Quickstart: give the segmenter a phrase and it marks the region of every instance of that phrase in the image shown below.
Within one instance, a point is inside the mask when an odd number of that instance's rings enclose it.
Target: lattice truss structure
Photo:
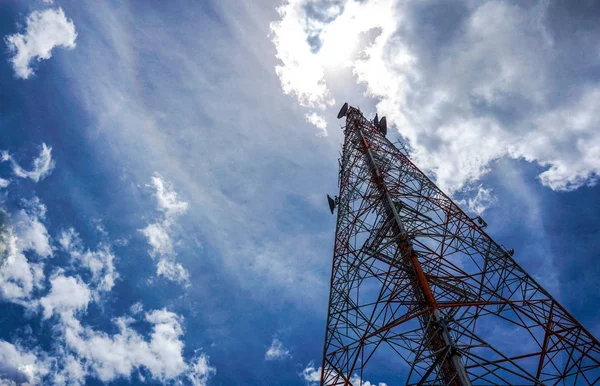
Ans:
[[[364,117],[358,109],[349,107],[346,114],[345,138],[340,166],[338,210],[330,294],[321,378],[322,385],[358,385],[368,378],[369,367],[385,362],[399,374],[394,384],[421,385],[590,385],[600,382],[600,342],[579,323],[511,257],[510,253],[492,239],[477,221],[466,214],[380,132],[379,128]]]

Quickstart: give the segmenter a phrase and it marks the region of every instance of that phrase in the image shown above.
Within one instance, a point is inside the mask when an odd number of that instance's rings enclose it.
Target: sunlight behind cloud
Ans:
[[[600,170],[599,141],[600,110],[594,107],[600,103],[600,88],[596,83],[583,80],[567,83],[558,75],[597,66],[600,58],[587,57],[573,61],[563,60],[581,48],[556,38],[546,17],[550,4],[544,1],[528,8],[500,0],[478,3],[460,1],[448,8],[439,2],[429,2],[382,0],[363,2],[349,0],[332,3],[327,1],[289,0],[279,10],[281,19],[271,25],[273,42],[281,62],[277,69],[284,91],[297,96],[301,106],[316,107],[302,102],[308,100],[322,100],[324,95],[340,98],[331,86],[340,69],[346,66],[353,72],[355,81],[364,86],[368,95],[378,100],[377,108],[410,144],[414,161],[422,168],[434,174],[440,187],[451,194],[473,184],[490,170],[492,161],[507,157],[535,162],[547,169],[539,175],[541,183],[555,190],[571,190],[586,185],[593,185]],[[319,70],[319,77],[307,77],[300,66],[289,66],[288,63],[302,63]],[[305,49],[308,41],[318,42],[310,53]],[[362,38],[366,45],[356,52],[356,45]],[[295,34],[286,33],[290,26],[295,26]],[[564,89],[569,89],[570,98],[564,98]],[[285,81],[289,77],[295,78],[295,82]]]

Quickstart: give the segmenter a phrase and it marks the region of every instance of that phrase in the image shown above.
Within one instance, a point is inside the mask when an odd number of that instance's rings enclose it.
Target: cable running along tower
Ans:
[[[360,385],[363,379],[369,379],[369,369],[383,361],[397,376],[393,384],[422,385],[590,385],[600,383],[600,342],[580,324],[512,258],[513,251],[504,249],[482,230],[487,226],[482,218],[470,218],[400,151],[386,137],[386,119],[368,121],[359,110],[345,104],[337,118],[346,117],[345,136],[339,174],[340,197],[330,200],[331,210],[338,209],[329,303],[321,378],[321,385]]]

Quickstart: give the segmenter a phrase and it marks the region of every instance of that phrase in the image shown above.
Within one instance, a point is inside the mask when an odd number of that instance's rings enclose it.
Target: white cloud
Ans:
[[[303,371],[301,375],[307,385],[312,386],[316,386],[320,384],[322,367],[320,367],[317,369],[312,361],[307,366]],[[371,386],[387,386],[387,384],[382,382],[376,383],[372,383],[369,381],[363,380],[357,375],[355,374],[349,378],[352,385]]]
[[[47,257],[52,255],[52,249],[49,243],[49,236],[46,227],[40,222],[39,218],[27,214],[24,210],[21,210],[14,215],[13,216],[13,230],[16,238],[17,248],[22,251],[30,250],[36,252],[36,254],[42,257]]]
[[[310,362],[304,370],[303,368],[302,376],[308,385],[312,386],[317,384],[320,383],[322,369],[320,366],[317,370],[313,362]]]
[[[44,223],[47,208],[36,198],[21,201],[23,208],[10,215],[0,210],[0,290],[3,298],[31,309],[41,309],[43,319],[55,318],[52,326],[55,336],[51,361],[43,351],[28,352],[13,344],[0,341],[0,384],[33,385],[50,383],[58,385],[83,385],[88,377],[95,377],[104,382],[130,377],[144,367],[153,379],[163,383],[172,382],[205,385],[216,370],[209,362],[208,356],[202,353],[186,361],[182,351],[184,347],[182,317],[165,309],[143,313],[143,307],[140,302],[131,307],[132,315],[149,325],[151,330],[150,334],[142,334],[132,327],[133,317],[114,318],[118,333],[110,334],[85,325],[81,318],[90,303],[100,301],[101,296],[112,289],[118,275],[114,266],[115,258],[108,243],[100,243],[96,251],[85,248],[79,235],[72,228],[60,233],[57,241],[70,258],[70,263],[78,269],[77,275],[67,275],[64,268],[57,269],[49,280],[50,288],[42,295],[44,288],[44,264],[32,262],[54,255],[49,235]],[[177,196],[164,184],[156,188],[164,226],[172,227],[174,219],[185,211],[187,204],[177,200]],[[183,267],[168,259],[163,267],[160,260],[159,269],[179,280],[189,280]],[[107,233],[100,223],[95,229],[105,238]],[[8,153],[4,153],[3,158],[8,160]]]
[[[2,247],[4,254],[2,258],[2,266],[0,269],[0,288],[4,299],[21,304],[29,298],[34,289],[42,288],[44,277],[43,263],[30,263],[22,252],[16,247],[16,239],[10,230],[2,235]]]
[[[51,317],[53,313],[61,314],[67,312],[77,312],[86,309],[91,299],[91,292],[86,284],[82,282],[79,278],[73,277],[65,277],[61,273],[50,280],[51,286],[51,290],[49,294],[40,299],[40,303],[43,308],[43,318],[47,319]]]
[[[185,379],[195,385],[204,385],[217,370],[210,365],[208,356],[202,354],[187,362],[183,356],[184,344],[182,340],[183,330],[181,326],[182,318],[176,314],[165,309],[151,311],[144,314],[143,320],[153,328],[149,337],[144,336],[130,326],[134,319],[130,317],[122,317],[114,319],[118,332],[112,335],[83,325],[78,317],[92,300],[92,294],[87,285],[78,278],[65,277],[60,270],[51,280],[52,288],[49,294],[40,300],[44,318],[49,318],[53,313],[59,316],[59,322],[56,327],[60,334],[57,342],[61,354],[56,358],[62,370],[53,374],[53,384],[84,384],[87,377],[96,377],[104,382],[110,382],[123,377],[127,378],[143,367],[149,371],[153,379],[163,382]],[[132,307],[132,312],[136,315],[140,315],[144,307],[139,303]]]
[[[328,136],[327,127],[327,123],[324,117],[315,112],[310,113],[312,114],[306,114],[305,116],[308,122],[312,124],[323,131],[318,135],[325,137]]]
[[[189,283],[189,273],[181,264],[163,258],[158,261],[157,266],[157,275],[162,276],[169,280],[176,282],[176,283],[185,284]]]
[[[131,313],[135,315],[136,315],[142,312],[143,310],[143,306],[141,302],[136,302],[138,303],[134,303],[130,308]]]
[[[42,11],[34,11],[27,17],[25,30],[23,34],[19,33],[8,35],[5,39],[12,56],[11,61],[15,72],[18,77],[25,79],[29,78],[33,73],[31,66],[33,60],[39,61],[51,58],[51,51],[56,47],[62,47],[67,49],[71,49],[75,48],[75,42],[77,35],[73,21],[66,17],[61,7],[54,9],[49,9]]]
[[[280,79],[282,88],[285,93],[295,95],[302,106],[324,108],[329,105],[333,105],[335,101],[331,96],[324,79],[325,75],[323,64],[317,61],[306,38],[307,28],[312,27],[305,24],[306,18],[305,11],[300,2],[294,1],[280,7],[277,10],[282,19],[271,24],[271,36],[277,50],[277,57],[282,63],[276,67],[276,72]]]
[[[489,208],[497,202],[497,197],[494,195],[492,190],[479,185],[476,189],[477,191],[476,195],[467,199],[457,201],[458,204],[462,206],[466,206],[469,212],[473,213],[477,215],[481,215]]]
[[[23,251],[31,250],[41,257],[48,257],[52,255],[52,249],[50,245],[50,238],[47,229],[41,221],[45,218],[46,210],[45,205],[40,202],[39,198],[33,198],[35,199],[23,201],[25,208],[18,211],[11,219],[12,226],[17,240],[17,247]]]
[[[286,299],[318,308],[320,291],[328,286],[323,273],[329,268],[321,257],[330,242],[326,229],[315,236],[314,229],[293,229],[287,226],[281,234],[281,211],[291,197],[302,197],[314,211],[322,206],[322,186],[314,182],[334,183],[322,162],[335,164],[337,151],[323,147],[324,141],[292,128],[302,126],[305,113],[296,114],[286,98],[273,98],[273,67],[276,61],[263,55],[272,50],[271,42],[264,38],[269,28],[263,21],[272,15],[273,9],[265,3],[258,6],[242,4],[236,13],[226,12],[228,2],[218,2],[218,7],[233,35],[214,35],[217,40],[179,39],[179,33],[140,34],[144,27],[115,8],[100,2],[82,12],[92,21],[99,35],[115,38],[90,40],[66,71],[79,84],[77,100],[97,118],[102,131],[111,138],[115,151],[139,161],[125,169],[127,177],[137,181],[149,178],[148,171],[161,170],[165,178],[172,182],[183,201],[190,201],[185,223],[195,232],[194,224],[203,224],[196,235],[189,235],[215,251],[214,256],[246,291],[253,291],[259,301],[267,298],[261,295],[276,290]],[[187,258],[189,254],[203,254],[200,249],[179,243],[181,216],[172,228],[171,239],[179,262],[192,273],[192,267],[202,265],[202,260]],[[163,107],[159,110],[151,108],[136,96],[136,76],[146,76],[162,92],[157,95]],[[136,65],[137,57],[156,54],[156,65],[176,69],[170,76],[158,71],[149,72]],[[214,60],[204,54],[217,42],[237,54],[223,56],[222,66],[214,67]],[[220,117],[205,128],[212,134],[210,140],[197,129],[199,113]],[[284,173],[283,165],[298,165],[300,159],[304,167],[293,166],[297,174]],[[179,26],[184,36],[193,36],[190,25],[184,23]],[[213,84],[208,95],[189,92]],[[157,215],[138,228],[164,220]],[[119,58],[120,67],[111,66],[109,58]],[[280,235],[276,243],[269,242],[275,232]],[[204,230],[210,233],[210,243],[205,243]],[[250,130],[246,122],[261,122]],[[242,25],[252,25],[257,28],[238,28]],[[259,104],[250,108],[249,99]],[[223,78],[222,74],[233,74],[233,78]],[[228,87],[237,84],[235,94]],[[200,276],[204,275],[205,271],[194,269]],[[158,41],[163,49],[156,51]],[[180,58],[175,66],[172,58]],[[270,112],[266,120],[264,111]]]
[[[178,199],[177,194],[170,185],[160,174],[156,173],[151,179],[151,185],[155,191],[155,196],[158,202],[158,209],[164,212],[166,217],[169,219],[185,213],[188,207],[188,203]]]
[[[371,29],[380,25],[393,23],[391,8],[392,2],[388,0],[371,1],[366,4],[340,1],[332,2],[316,2],[308,0],[290,0],[277,9],[281,19],[271,24],[271,38],[275,46],[280,64],[276,66],[276,72],[280,79],[284,93],[295,95],[301,106],[324,109],[335,104],[326,79],[336,76],[340,69],[351,66],[353,58],[357,55],[360,36]]]
[[[70,354],[66,354],[61,358],[62,366],[62,370],[52,374],[52,383],[58,386],[69,385],[80,385],[84,384],[88,369],[78,358]]]
[[[31,386],[41,384],[42,379],[50,370],[50,364],[45,356],[40,356],[35,352],[30,352],[20,347],[4,341],[0,341],[0,383],[3,385],[16,385]]]
[[[161,223],[154,223],[149,225],[140,231],[146,236],[148,242],[151,247],[150,253],[153,257],[157,257],[171,255],[173,254],[173,245],[170,234],[170,229],[169,224],[164,225]]]
[[[350,380],[353,385],[368,386],[387,386],[387,384],[382,382],[376,383],[372,383],[369,381],[362,380],[358,375],[353,375],[350,379]]]
[[[52,148],[47,146],[44,142],[42,144],[39,156],[33,160],[32,169],[28,171],[24,169],[6,152],[2,152],[2,162],[10,161],[12,168],[14,174],[21,178],[28,178],[36,182],[38,182],[48,176],[54,168],[55,164],[51,155]]]
[[[117,318],[115,322],[119,330],[117,334],[111,335],[82,326],[80,322],[71,315],[63,314],[63,321],[62,326],[67,349],[96,376],[103,382],[109,382],[122,377],[128,377],[137,369],[144,367],[149,371],[153,379],[164,382],[181,377],[187,377],[204,383],[215,370],[208,365],[208,357],[202,356],[189,366],[183,358],[183,343],[180,338],[183,333],[180,322],[181,318],[175,314],[164,309],[149,312],[145,314],[145,320],[153,326],[149,341],[130,327],[130,323],[134,320],[129,318]]]
[[[85,248],[77,232],[72,228],[59,234],[59,242],[62,247],[70,256],[73,262],[88,269],[92,276],[91,282],[98,291],[110,291],[113,287],[119,275],[115,268],[115,257],[107,243],[101,243],[95,251]]]
[[[2,178],[0,178],[0,188],[4,188],[8,187],[8,186],[10,183],[10,181]]]
[[[195,359],[189,369],[187,373],[187,377],[190,382],[193,386],[206,386],[210,377],[216,373],[216,368],[209,365],[209,357],[203,353]]]
[[[155,173],[151,180],[151,186],[154,190],[154,194],[157,200],[157,209],[162,213],[161,218],[158,222],[149,224],[144,228],[140,230],[146,237],[151,248],[149,252],[151,256],[157,261],[157,275],[180,284],[189,285],[189,273],[181,264],[175,262],[176,254],[173,248],[172,236],[174,232],[175,221],[178,217],[186,212],[188,208],[188,203],[180,200],[170,184],[159,174]]]
[[[368,94],[379,101],[377,107],[410,143],[413,150],[412,157],[421,168],[434,173],[441,188],[452,193],[477,180],[490,170],[493,161],[503,157],[522,158],[548,168],[539,177],[543,184],[555,190],[568,190],[595,183],[600,170],[600,109],[600,85],[596,81],[577,75],[599,62],[597,56],[579,55],[581,47],[562,41],[551,33],[546,15],[551,4],[542,1],[531,7],[499,0],[478,3],[466,1],[451,5],[455,11],[451,16],[443,11],[443,2],[380,0],[365,2],[343,1],[334,4],[304,0],[290,0],[280,10],[281,19],[272,25],[274,43],[281,63],[278,69],[285,93],[296,93],[301,105],[307,105],[306,100],[321,100],[323,95],[336,94],[334,88],[336,73],[309,71],[320,75],[297,82],[286,81],[300,67],[324,69],[330,57],[327,47],[339,48],[337,57],[348,59],[357,81],[365,86]],[[360,40],[364,33],[373,33],[360,55],[353,55],[346,45]],[[321,48],[312,52],[306,48],[308,40],[321,41]],[[324,18],[317,12],[306,11],[316,8],[330,16]],[[294,27],[293,32],[284,30],[284,26]],[[338,71],[344,68],[344,63],[337,63]],[[583,39],[574,44],[586,44],[587,40]],[[327,14],[332,7],[337,13]]]
[[[23,302],[29,298],[33,290],[42,287],[44,276],[42,263],[35,263],[29,262],[22,250],[17,247],[17,240],[10,228],[4,230],[0,240],[2,256],[2,264],[0,268],[0,289],[4,299],[17,303],[24,304]]]
[[[4,299],[25,305],[35,289],[42,289],[44,280],[43,263],[30,261],[24,253],[30,251],[43,258],[52,256],[48,232],[42,221],[45,215],[46,209],[44,205],[40,203],[39,199],[35,199],[23,202],[25,209],[21,209],[12,216],[0,211],[0,258],[2,262],[0,266],[0,290]]]
[[[134,319],[130,317],[122,317],[113,319],[118,332],[112,335],[83,325],[78,317],[91,299],[90,292],[80,280],[58,274],[54,279],[51,293],[40,301],[44,309],[44,318],[55,312],[59,316],[59,323],[54,327],[59,334],[56,342],[58,355],[54,355],[56,367],[52,373],[49,366],[41,367],[38,359],[36,367],[13,366],[38,381],[47,375],[46,382],[51,377],[53,385],[84,385],[87,377],[94,377],[104,382],[111,382],[123,378],[129,378],[142,368],[146,369],[154,380],[164,383],[170,383],[174,381],[178,384],[185,380],[193,385],[205,386],[211,376],[216,373],[216,368],[210,365],[208,356],[204,353],[191,358],[187,363],[183,355],[184,342],[182,340],[183,330],[181,326],[182,318],[176,314],[164,309],[151,311],[144,314],[143,321],[151,326],[152,331],[149,336],[144,336],[130,326]],[[0,340],[0,368],[5,361],[8,354],[3,357],[4,347]],[[25,363],[36,361],[35,357],[28,353]],[[11,358],[18,358],[8,350]]]
[[[265,360],[280,360],[288,358],[292,358],[291,357],[290,351],[284,347],[282,342],[278,338],[274,338],[270,346],[265,354]]]

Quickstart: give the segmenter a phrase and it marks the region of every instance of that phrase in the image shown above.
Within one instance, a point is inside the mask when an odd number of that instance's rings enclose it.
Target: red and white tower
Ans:
[[[345,104],[337,118],[346,117],[345,136],[339,174],[340,196],[330,204],[338,209],[330,293],[321,377],[321,385],[359,385],[372,367],[382,363],[393,363],[398,376],[394,384],[425,385],[590,385],[600,383],[600,342],[581,325],[512,258],[513,251],[504,249],[484,231],[485,223],[481,218],[472,219],[385,137],[386,119],[369,121],[356,109]]]

